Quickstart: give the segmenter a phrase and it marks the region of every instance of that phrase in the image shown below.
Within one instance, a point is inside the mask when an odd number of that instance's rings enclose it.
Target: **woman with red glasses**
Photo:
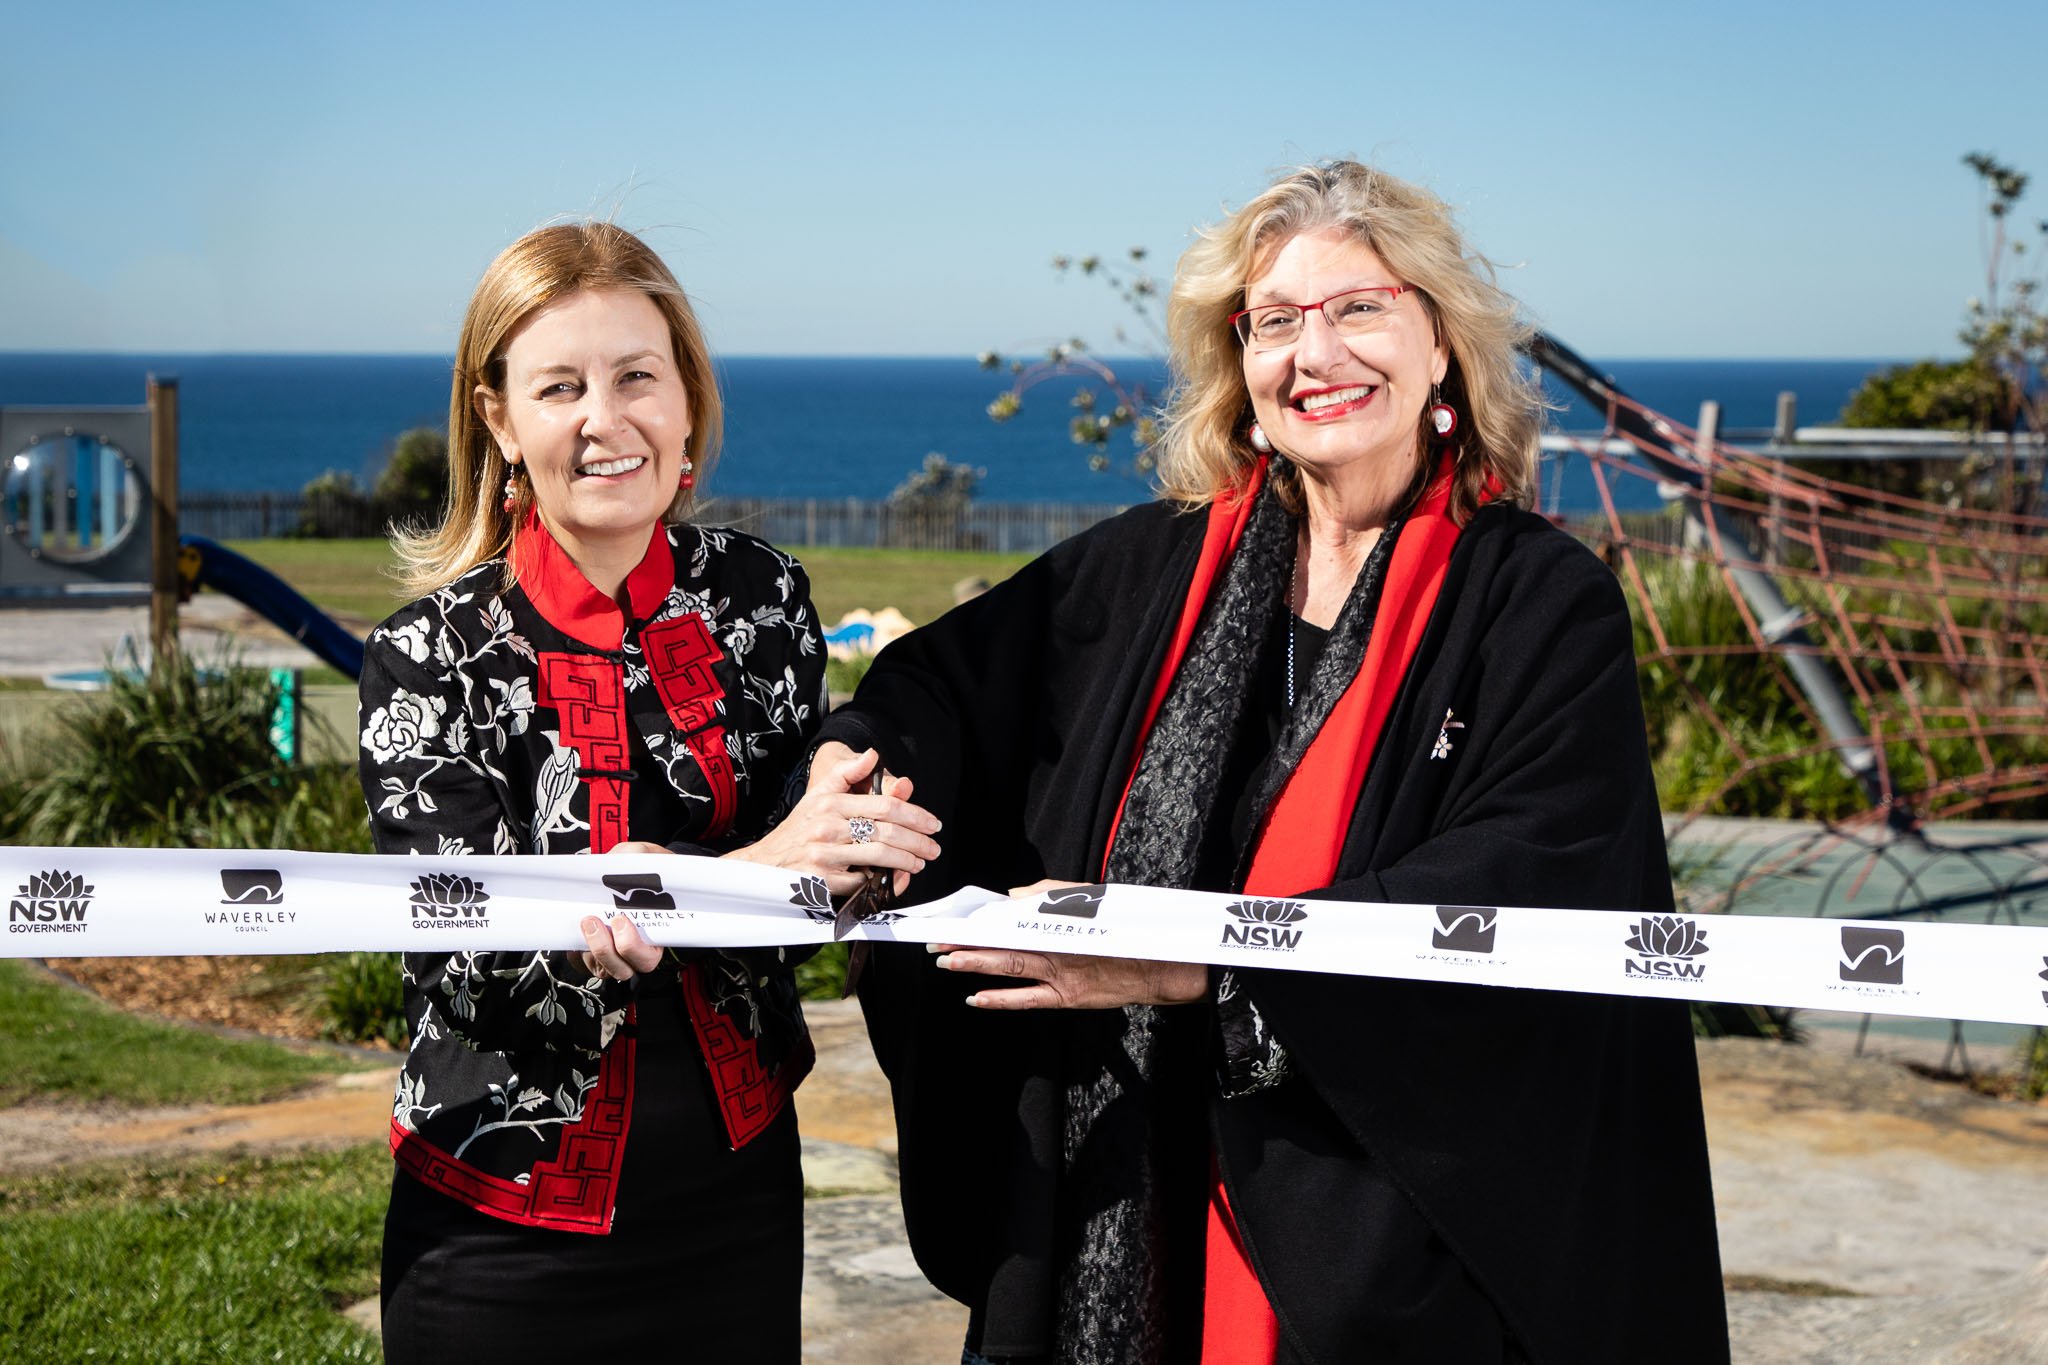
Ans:
[[[1180,260],[1167,315],[1176,383],[1158,456],[1163,497],[1061,545],[995,589],[883,652],[849,707],[826,721],[819,773],[873,746],[947,824],[947,855],[914,880],[920,898],[958,886],[1124,882],[1294,899],[1310,921],[1396,902],[1665,910],[1673,903],[1621,590],[1593,554],[1529,511],[1541,401],[1516,352],[1526,330],[1437,197],[1366,166],[1341,161],[1290,173],[1202,237]],[[1684,1004],[1322,974],[1311,961],[1258,970],[957,947],[939,955],[878,950],[861,990],[897,1103],[907,1224],[922,1267],[972,1310],[968,1361],[1718,1361],[1728,1354],[1698,1083]]]
[[[871,868],[905,876],[937,853],[935,820],[907,802],[908,784],[867,795],[872,754],[814,770],[813,792],[771,829],[789,770],[806,751],[824,711],[824,647],[801,567],[759,539],[684,522],[720,442],[721,407],[708,349],[686,296],[662,261],[631,233],[603,222],[540,229],[508,247],[484,273],[463,322],[450,405],[450,503],[439,527],[398,538],[419,598],[370,634],[361,682],[361,773],[377,850],[428,854],[674,852],[752,860],[823,878],[834,892],[853,893]],[[643,940],[632,910],[689,908],[679,889],[638,874],[607,881],[623,914],[584,919],[585,951],[406,953],[404,971],[412,1043],[396,1094],[390,1140],[397,1161],[382,1259],[383,1343],[387,1362],[580,1359],[592,1353],[794,1363],[799,1353],[802,1187],[791,1095],[814,1056],[782,950],[668,952]],[[437,908],[486,906],[489,891],[470,877],[421,876],[414,898]]]

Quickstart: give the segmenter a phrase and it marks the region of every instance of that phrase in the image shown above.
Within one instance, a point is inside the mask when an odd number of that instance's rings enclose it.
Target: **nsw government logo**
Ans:
[[[1228,946],[1293,952],[1303,937],[1303,930],[1291,927],[1306,919],[1306,909],[1297,903],[1278,900],[1245,900],[1226,905],[1225,910],[1237,921],[1223,926],[1221,943]]]
[[[2048,982],[2048,969],[2044,969],[2038,976],[2043,980]],[[2044,1004],[2048,1004],[2048,990],[2042,991],[2042,997]],[[2044,968],[2048,968],[2048,956],[2044,956],[2043,960],[2044,964]]]
[[[1693,960],[1709,952],[1705,933],[1690,919],[1675,915],[1645,916],[1631,928],[1625,945],[1641,956],[1624,961],[1624,977],[1644,977],[1659,980],[1702,980],[1706,969],[1706,964]]]
[[[53,870],[31,874],[9,903],[9,933],[82,933],[86,931],[86,917],[95,889],[75,873]]]
[[[203,911],[206,924],[227,926],[237,933],[265,933],[275,926],[295,922],[296,912],[272,908],[283,904],[281,873],[275,869],[222,869],[219,874],[224,895],[220,905],[232,908]]]
[[[483,906],[489,898],[480,880],[452,873],[426,873],[412,883],[411,912],[413,928],[439,927],[482,928],[489,924]]]

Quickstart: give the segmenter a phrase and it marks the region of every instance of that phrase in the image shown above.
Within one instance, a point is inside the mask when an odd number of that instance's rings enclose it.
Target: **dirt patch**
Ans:
[[[297,1095],[255,1105],[139,1108],[35,1102],[0,1110],[0,1170],[15,1171],[132,1157],[178,1156],[231,1150],[340,1149],[381,1138],[388,1133],[396,1066],[327,1079]]]
[[[243,1030],[276,1038],[310,1041],[326,1039],[316,994],[319,986],[318,958],[303,956],[196,956],[180,957],[49,959],[44,965],[119,1008],[175,1020]]]

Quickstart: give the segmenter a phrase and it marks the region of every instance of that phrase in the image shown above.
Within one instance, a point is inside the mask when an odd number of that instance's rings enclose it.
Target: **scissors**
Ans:
[[[835,941],[843,939],[853,928],[877,913],[888,909],[893,899],[893,873],[888,868],[870,867],[861,871],[862,883],[839,904],[835,914],[833,936]],[[881,794],[884,788],[884,775],[879,764],[868,780],[867,794]]]

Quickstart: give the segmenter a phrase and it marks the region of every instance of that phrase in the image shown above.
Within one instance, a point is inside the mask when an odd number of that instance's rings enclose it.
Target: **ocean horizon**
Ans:
[[[932,452],[986,471],[975,496],[985,502],[1131,503],[1149,498],[1148,482],[1131,471],[1128,433],[1112,435],[1106,472],[1090,468],[1092,448],[1075,445],[1067,433],[1079,380],[1053,378],[1030,390],[1018,415],[998,425],[986,407],[1010,382],[1006,372],[982,370],[973,357],[845,357],[725,356],[717,364],[726,408],[726,446],[704,489],[712,496],[883,499]],[[327,471],[345,472],[369,485],[402,431],[446,424],[451,359],[433,355],[212,354],[0,351],[0,406],[138,405],[150,373],[179,379],[181,486],[187,492],[294,492]],[[1866,375],[1896,360],[1852,359],[1625,359],[1593,361],[1635,399],[1686,423],[1696,420],[1702,400],[1720,401],[1724,432],[1769,428],[1780,390],[1796,393],[1802,425],[1830,423]],[[1546,376],[1556,430],[1593,431],[1600,421]],[[1143,384],[1155,403],[1163,392],[1164,365],[1155,359],[1103,358],[1120,376]],[[1567,464],[1554,504],[1564,512],[1595,506],[1591,477]],[[1646,484],[1634,494],[1652,504],[1655,494]],[[1105,411],[1114,398],[1095,384]]]

